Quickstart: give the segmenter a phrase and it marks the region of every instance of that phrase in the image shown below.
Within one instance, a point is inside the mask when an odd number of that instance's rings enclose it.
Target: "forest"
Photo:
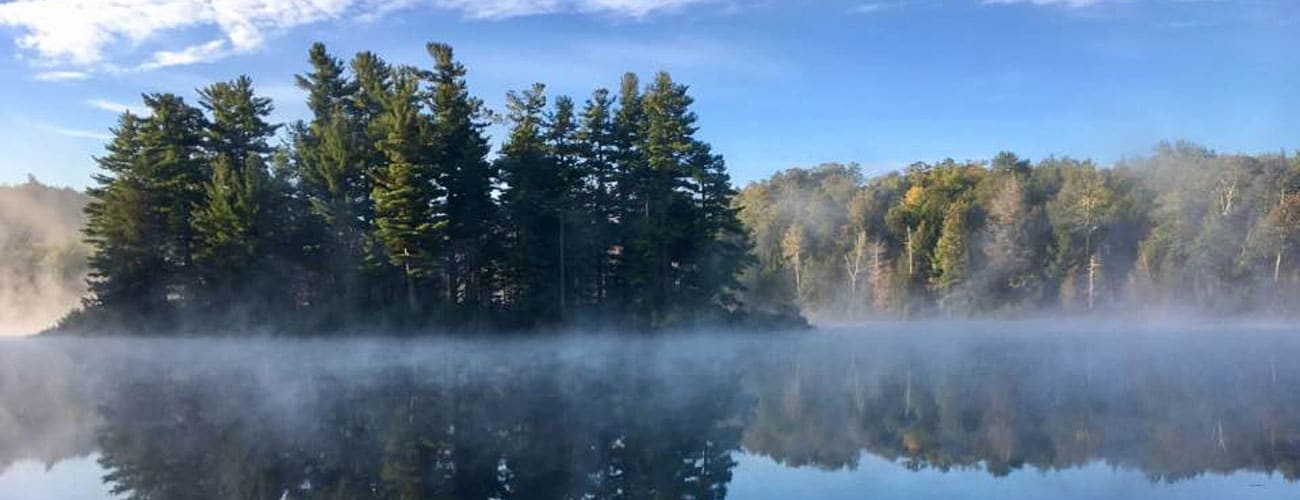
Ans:
[[[1051,157],[1035,163],[1005,152],[988,162],[915,163],[903,170],[867,178],[857,165],[828,164],[809,169],[791,169],[745,187],[737,197],[741,220],[752,237],[757,264],[744,272],[745,299],[755,307],[778,308],[793,303],[815,320],[832,321],[885,317],[950,316],[1023,316],[1039,314],[1168,313],[1287,315],[1300,296],[1300,268],[1292,251],[1300,234],[1300,161],[1283,153],[1259,155],[1219,154],[1201,146],[1180,142],[1160,144],[1148,157],[1124,160],[1105,168],[1090,161]]]
[[[565,96],[548,97],[542,84],[508,94],[504,113],[493,113],[468,91],[465,68],[446,44],[429,43],[430,68],[394,65],[363,51],[346,64],[317,43],[309,50],[310,69],[296,78],[313,114],[311,120],[281,126],[267,122],[274,105],[245,76],[199,89],[197,107],[175,94],[145,94],[148,116],[121,115],[88,195],[86,236],[91,248],[88,304],[63,322],[63,329],[184,329],[213,323],[311,329],[349,326],[493,330],[580,326],[655,329],[703,324],[732,324],[752,318],[737,300],[739,270],[748,262],[747,240],[732,203],[735,194],[721,156],[698,138],[688,89],[661,72],[644,86],[634,73],[623,76],[616,94],[601,88],[580,104]],[[502,123],[509,131],[494,156],[485,127]]]
[[[1300,292],[1300,269],[1290,251],[1300,233],[1300,161],[1286,154],[1222,154],[1187,142],[1161,143],[1152,154],[1103,167],[1089,160],[1050,157],[1034,162],[1005,151],[989,161],[943,160],[871,176],[852,163],[790,169],[736,191],[721,156],[699,138],[689,90],[662,71],[644,85],[633,72],[623,75],[616,92],[598,88],[580,103],[567,96],[548,96],[542,83],[507,95],[506,110],[496,113],[469,92],[465,69],[445,44],[429,43],[430,68],[391,65],[369,51],[356,54],[347,64],[318,43],[309,50],[309,69],[295,78],[311,110],[310,120],[281,125],[268,122],[273,106],[245,76],[199,89],[197,106],[174,94],[145,94],[146,115],[122,114],[87,194],[88,299],[61,323],[62,330],[181,329],[214,323],[310,331],[353,326],[493,331],[574,327],[646,330],[711,325],[787,327],[822,322],[894,318],[1179,312],[1286,315]],[[495,146],[486,129],[501,124],[507,135]]]
[[[84,195],[70,188],[55,188],[44,185],[30,177],[25,183],[13,185],[0,184],[0,336],[33,332],[49,326],[75,307],[85,291],[87,249],[81,242],[79,232],[84,220],[82,212],[87,200]]]

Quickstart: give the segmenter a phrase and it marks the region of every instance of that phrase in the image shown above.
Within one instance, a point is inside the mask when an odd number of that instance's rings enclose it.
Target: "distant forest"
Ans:
[[[1300,160],[1286,155],[1220,155],[1198,145],[1162,143],[1150,157],[1119,162],[1108,168],[1068,158],[1049,158],[1033,163],[1006,152],[987,162],[916,163],[903,170],[866,179],[858,166],[830,164],[811,169],[792,169],[746,187],[737,198],[742,220],[751,235],[758,264],[745,272],[746,300],[756,307],[776,307],[793,302],[811,317],[825,321],[888,317],[999,315],[1014,316],[1051,312],[1160,311],[1195,311],[1202,314],[1293,313],[1300,291],[1300,256],[1291,253],[1300,236]]]
[[[199,89],[197,107],[174,94],[145,94],[146,116],[122,115],[88,193],[89,293],[83,308],[63,320],[64,330],[209,328],[219,324],[307,330],[353,327],[488,330],[573,327],[652,329],[708,325],[802,326],[804,315],[823,321],[942,316],[998,316],[1194,308],[1198,312],[1286,314],[1300,296],[1300,267],[1289,253],[1300,232],[1300,161],[1286,155],[1224,155],[1187,143],[1161,144],[1152,155],[1103,168],[1089,161],[1050,157],[1034,163],[1005,152],[988,162],[942,160],[868,178],[855,164],[788,170],[735,191],[722,158],[699,138],[688,89],[661,72],[646,84],[626,73],[615,93],[599,88],[580,104],[565,95],[548,99],[543,85],[508,94],[505,112],[495,114],[471,94],[450,46],[431,43],[432,68],[391,65],[367,51],[345,64],[317,43],[309,52],[310,69],[296,78],[312,111],[312,119],[282,126],[267,122],[273,106],[245,76]],[[495,152],[484,130],[495,122],[508,133]]]
[[[82,211],[87,201],[86,196],[70,188],[53,188],[40,184],[32,177],[25,183],[14,185],[0,185],[0,335],[31,333],[48,327],[77,305],[86,288],[85,282],[87,249],[81,242],[80,231],[84,218]]]
[[[573,325],[645,329],[743,322],[754,316],[739,303],[737,275],[749,262],[748,243],[732,202],[735,194],[721,157],[698,138],[688,90],[661,72],[644,87],[635,74],[624,74],[617,95],[601,88],[580,105],[562,95],[549,101],[541,84],[508,95],[506,112],[494,115],[466,88],[466,71],[446,44],[430,43],[431,68],[390,65],[371,52],[359,53],[346,65],[318,43],[309,50],[310,69],[296,78],[313,114],[310,121],[293,123],[285,131],[267,121],[273,102],[257,95],[247,76],[201,88],[196,107],[174,94],[145,94],[148,116],[122,115],[91,187],[86,236],[91,247],[88,307],[64,321],[65,329],[192,329],[239,325],[317,329],[337,326],[441,328],[463,330],[541,328]],[[495,120],[509,129],[495,157],[484,129]]]

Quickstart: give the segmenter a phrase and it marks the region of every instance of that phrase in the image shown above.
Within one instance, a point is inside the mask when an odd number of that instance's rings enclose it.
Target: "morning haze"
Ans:
[[[47,169],[0,187],[0,336],[0,398],[0,499],[724,499],[849,498],[1284,499],[1300,493],[1300,330],[1300,156],[1293,152],[1300,74],[1270,56],[1300,47],[1275,2],[1017,1],[802,3],[691,0],[418,2],[149,0],[98,5],[25,0],[0,4],[0,37],[11,37],[17,82],[0,82],[17,126],[0,135],[0,178],[36,157]],[[76,150],[25,138],[41,132],[94,144],[93,173],[66,181],[79,168],[58,156]],[[28,100],[93,107],[98,118]]]

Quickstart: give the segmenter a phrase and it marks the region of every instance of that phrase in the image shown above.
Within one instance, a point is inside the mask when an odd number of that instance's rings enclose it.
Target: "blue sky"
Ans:
[[[318,39],[341,57],[368,48],[397,63],[426,64],[425,41],[451,42],[469,69],[472,92],[499,109],[505,92],[539,81],[580,101],[598,86],[615,87],[621,72],[666,70],[693,88],[703,138],[725,155],[735,179],[742,184],[784,168],[832,161],[861,163],[871,172],[922,160],[987,158],[1004,149],[1035,159],[1052,154],[1094,158],[1103,162],[1145,153],[1160,139],[1188,139],[1224,152],[1256,152],[1300,149],[1300,5],[1291,0],[405,0],[0,0],[0,183],[19,182],[30,172],[48,183],[85,187],[108,129],[123,105],[138,106],[140,92],[173,91],[193,100],[194,88],[246,73],[277,105],[277,120],[305,118],[304,98],[292,85],[292,74],[305,70],[305,52]]]

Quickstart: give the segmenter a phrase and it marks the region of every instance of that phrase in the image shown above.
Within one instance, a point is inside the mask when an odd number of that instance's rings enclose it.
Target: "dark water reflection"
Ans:
[[[1061,488],[1086,495],[1104,488],[1092,475],[1067,476],[1100,464],[1141,474],[1155,492],[1222,474],[1258,474],[1271,498],[1300,497],[1300,370],[1298,333],[1275,328],[1089,329],[988,323],[962,327],[883,326],[784,336],[674,337],[626,340],[587,337],[509,342],[389,341],[23,341],[0,343],[0,470],[31,459],[50,464],[75,457],[95,456],[106,489],[129,498],[724,498],[743,464],[761,460],[772,465],[754,481],[789,482],[802,470],[851,471],[886,462],[892,475],[976,473],[1015,489],[1019,469],[1062,478]],[[53,488],[53,479],[27,479],[29,492]],[[817,484],[796,483],[796,490],[812,497]]]

